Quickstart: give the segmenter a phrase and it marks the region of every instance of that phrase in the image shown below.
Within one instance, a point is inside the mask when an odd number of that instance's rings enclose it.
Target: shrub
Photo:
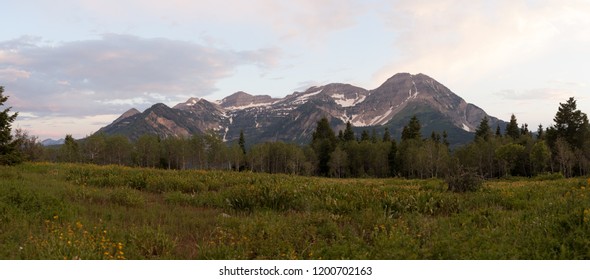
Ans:
[[[114,203],[122,206],[133,207],[139,207],[145,205],[145,199],[141,192],[133,189],[124,187],[125,188],[119,188],[115,189],[111,192],[109,197],[110,201]]]
[[[456,174],[450,175],[445,180],[448,185],[448,190],[455,192],[471,192],[476,191],[483,186],[483,179],[476,172],[472,170],[468,170],[460,169]]]

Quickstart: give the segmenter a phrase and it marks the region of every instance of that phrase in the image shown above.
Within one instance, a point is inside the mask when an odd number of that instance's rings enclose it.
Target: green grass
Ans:
[[[437,180],[364,179],[335,179],[214,171],[172,171],[111,166],[35,163],[27,163],[14,167],[0,167],[0,259],[576,259],[590,259],[590,187],[587,179],[542,178],[487,182],[479,191],[468,193],[446,192],[444,182]]]

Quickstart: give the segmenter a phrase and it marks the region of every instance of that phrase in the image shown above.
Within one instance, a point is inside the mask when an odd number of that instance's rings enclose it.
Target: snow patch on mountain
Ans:
[[[231,111],[240,110],[257,107],[267,107],[271,106],[274,102],[264,103],[256,103],[252,102],[250,103],[245,105],[239,106],[233,106],[225,108],[227,110]]]
[[[468,132],[471,132],[471,130],[464,122],[462,125],[462,129]]]
[[[353,114],[351,118],[351,123],[353,126],[360,127],[368,126],[370,124],[368,124],[363,120],[362,116],[354,114]]]
[[[380,125],[384,123],[388,120],[391,118],[389,118],[392,113],[394,108],[390,107],[388,111],[387,111],[383,114],[372,119],[372,120],[370,123],[370,125]]]
[[[191,98],[185,103],[188,107],[189,106],[196,104],[199,100],[199,98]]]
[[[323,90],[324,89],[319,89],[319,90],[309,93],[304,94],[296,98],[292,103],[293,104],[302,104],[306,102],[312,96],[314,96],[322,92]]]
[[[357,92],[355,98],[346,98],[344,94],[333,94],[332,97],[336,103],[342,107],[346,108],[348,107],[352,107],[359,103],[363,102],[365,100],[366,96],[359,96]]]

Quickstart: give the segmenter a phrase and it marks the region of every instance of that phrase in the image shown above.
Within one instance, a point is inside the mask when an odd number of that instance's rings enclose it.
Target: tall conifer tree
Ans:
[[[20,163],[22,159],[17,149],[18,143],[13,140],[11,128],[12,123],[18,115],[18,113],[10,114],[11,107],[9,107],[0,112],[0,164],[5,165],[10,165]],[[0,85],[0,107],[8,100],[8,96],[3,96],[4,88]]]

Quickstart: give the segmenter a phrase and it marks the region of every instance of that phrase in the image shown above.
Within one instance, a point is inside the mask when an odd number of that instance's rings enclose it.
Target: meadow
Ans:
[[[76,164],[26,163],[14,167],[0,166],[0,259],[374,259],[590,259],[590,180],[583,178],[564,179],[557,176],[488,181],[477,192],[451,193],[442,180],[368,179],[335,179],[242,172],[204,171],[182,171]]]

